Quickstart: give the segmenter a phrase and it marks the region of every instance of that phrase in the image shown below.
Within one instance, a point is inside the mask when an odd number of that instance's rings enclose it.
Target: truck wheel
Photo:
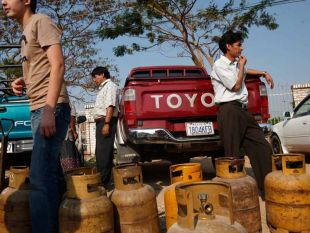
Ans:
[[[273,153],[276,154],[281,154],[283,153],[280,139],[279,138],[277,135],[273,135],[271,139]]]

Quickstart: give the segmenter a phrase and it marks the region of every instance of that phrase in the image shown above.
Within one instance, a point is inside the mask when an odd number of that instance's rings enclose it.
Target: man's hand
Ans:
[[[274,85],[274,83],[272,78],[269,73],[265,72],[265,78],[271,89],[273,89]]]
[[[49,138],[53,136],[56,132],[55,119],[54,110],[53,108],[49,106],[45,106],[42,116],[40,124],[40,132],[43,137]]]
[[[19,78],[18,78],[12,82],[11,87],[12,85],[12,89],[15,95],[20,96],[23,94],[23,88],[25,87],[25,83],[23,78],[21,77]]]
[[[239,62],[240,66],[245,66],[247,62],[247,58],[245,56],[241,55],[240,57],[239,55]]]
[[[101,131],[102,135],[105,137],[109,136],[109,129],[110,125],[108,124],[104,124],[104,125]]]

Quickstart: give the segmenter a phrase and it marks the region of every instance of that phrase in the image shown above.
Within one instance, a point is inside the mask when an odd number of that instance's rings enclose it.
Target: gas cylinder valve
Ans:
[[[212,204],[207,202],[208,198],[208,194],[206,193],[201,193],[197,195],[199,196],[198,197],[201,203],[200,212],[203,215],[212,215],[213,210],[213,206]]]

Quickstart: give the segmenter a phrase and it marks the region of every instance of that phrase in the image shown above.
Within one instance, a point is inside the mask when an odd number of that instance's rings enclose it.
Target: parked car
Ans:
[[[293,113],[287,112],[284,113],[285,120],[276,124],[272,128],[272,133],[271,140],[273,151],[275,154],[282,153],[288,153],[297,152],[301,153],[310,154],[310,94],[300,102],[294,110]]]
[[[187,161],[189,157],[201,155],[223,155],[223,150],[218,131],[217,115],[216,115],[218,107],[214,103],[214,93],[210,78],[206,70],[197,66],[152,66],[148,67],[138,67],[131,70],[126,80],[120,103],[120,112],[116,140],[117,152],[115,158],[116,163],[132,162],[136,156],[142,161],[147,160],[163,158],[176,161]],[[246,84],[249,94],[249,101],[248,110],[261,125],[265,132],[270,129],[266,123],[269,117],[267,92],[265,84],[261,81],[259,76],[247,76],[246,80]]]

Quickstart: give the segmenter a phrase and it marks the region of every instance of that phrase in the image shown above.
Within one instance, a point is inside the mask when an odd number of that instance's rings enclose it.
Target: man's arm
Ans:
[[[103,125],[102,132],[103,136],[108,136],[109,134],[110,123],[113,115],[114,110],[114,106],[108,106],[110,107],[106,108],[106,114],[104,126]]]
[[[41,135],[45,137],[51,137],[56,131],[55,122],[55,118],[54,113],[57,102],[64,79],[64,60],[63,55],[60,44],[55,44],[45,48],[47,55],[49,61],[51,66],[50,78],[49,83],[47,96],[43,114],[41,121],[40,128]]]
[[[75,141],[78,137],[78,135],[76,129],[76,117],[73,115],[71,115],[70,122],[70,128],[73,135]]]
[[[247,72],[247,74],[254,75],[259,75],[264,77],[272,90],[273,86],[274,88],[274,83],[272,78],[269,73],[265,71],[261,71],[252,69],[248,69]]]
[[[242,56],[240,56],[239,59],[239,70],[237,79],[236,83],[232,89],[233,92],[237,92],[241,89],[244,77],[244,75],[245,65],[247,61],[246,57]]]

